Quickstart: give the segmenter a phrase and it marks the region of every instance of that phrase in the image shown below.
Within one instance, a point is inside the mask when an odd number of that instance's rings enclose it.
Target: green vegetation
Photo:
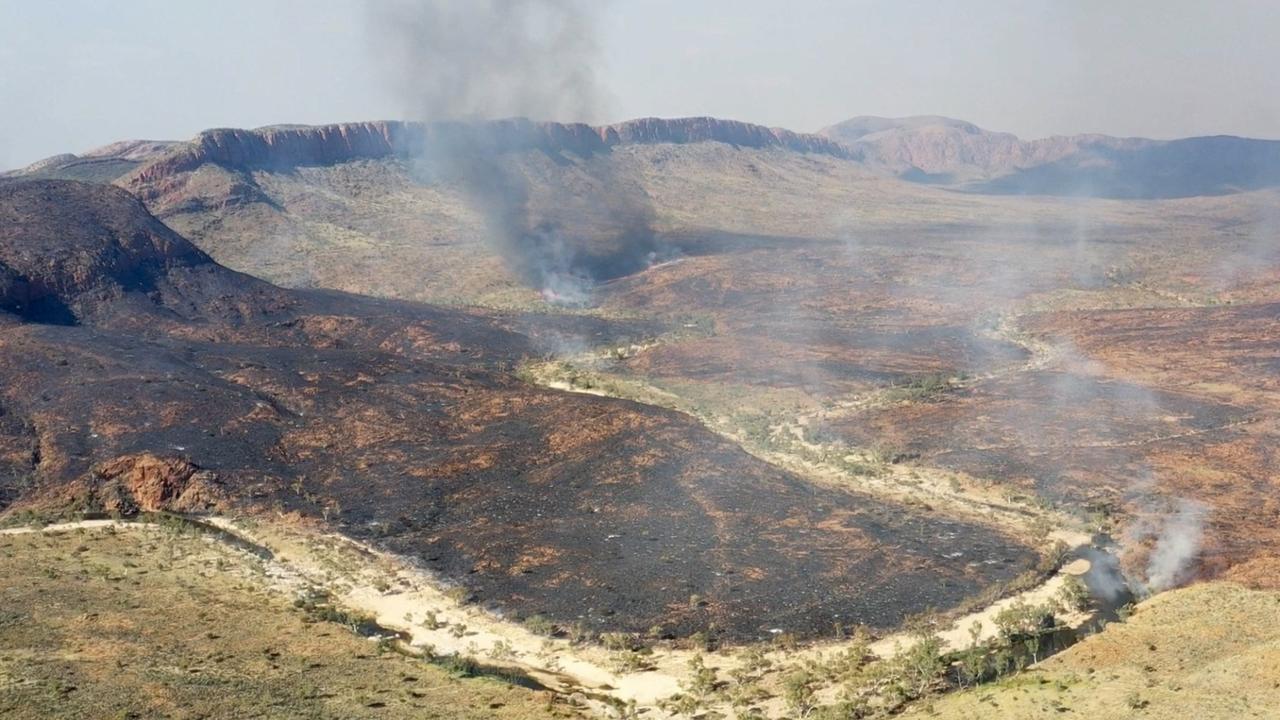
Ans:
[[[535,614],[525,619],[524,624],[529,631],[539,635],[548,636],[552,636],[557,633],[557,629],[554,623],[544,616],[539,614]]]
[[[963,374],[956,377],[936,373],[922,376],[894,384],[882,394],[887,402],[920,402],[931,401],[959,387],[967,378]]]

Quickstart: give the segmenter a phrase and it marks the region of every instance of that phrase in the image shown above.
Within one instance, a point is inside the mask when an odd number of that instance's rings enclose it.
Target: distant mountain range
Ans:
[[[1280,141],[1224,136],[1197,137],[1167,141],[1088,134],[1023,140],[1012,134],[989,131],[964,121],[934,115],[892,119],[863,115],[809,134],[708,117],[670,119],[646,118],[605,126],[510,119],[475,125],[372,122],[316,126],[283,125],[252,130],[218,129],[205,131],[189,142],[123,141],[81,155],[61,154],[0,175],[0,179],[25,178],[75,179],[110,182],[131,174],[144,182],[211,162],[232,170],[272,169],[411,155],[425,144],[448,141],[458,133],[484,130],[504,148],[590,156],[618,146],[717,142],[739,147],[764,148],[837,157],[903,180],[986,194],[1045,195],[1120,198],[1167,198],[1225,194],[1280,185]]]
[[[988,131],[964,121],[938,116],[918,116],[905,118],[857,117],[826,128],[817,133],[850,148],[857,159],[868,165],[910,181],[953,186],[981,193],[1055,195],[1127,198],[1163,198],[1223,194],[1280,185],[1280,142],[1227,136],[1196,137],[1167,141],[1088,134],[1025,141],[1012,134]]]

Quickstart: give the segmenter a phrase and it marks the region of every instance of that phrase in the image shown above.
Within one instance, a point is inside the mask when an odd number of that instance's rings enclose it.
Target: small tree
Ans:
[[[807,669],[797,669],[788,674],[783,680],[784,699],[788,708],[796,718],[808,718],[817,706],[816,697],[816,690],[820,680],[814,673]]]
[[[985,648],[974,646],[965,651],[961,659],[959,675],[962,686],[972,686],[981,682],[986,675],[988,667],[988,653]]]
[[[719,683],[716,669],[706,666],[701,654],[692,656],[688,664],[690,674],[688,678],[680,683],[681,689],[703,702],[714,694]]]
[[[914,699],[930,693],[945,671],[946,664],[941,655],[942,644],[938,636],[930,634],[922,637],[899,656],[898,665],[900,682],[906,699]]]
[[[1067,575],[1058,594],[1058,599],[1063,608],[1067,610],[1082,611],[1088,609],[1091,599],[1088,587],[1080,577],[1072,575]]]

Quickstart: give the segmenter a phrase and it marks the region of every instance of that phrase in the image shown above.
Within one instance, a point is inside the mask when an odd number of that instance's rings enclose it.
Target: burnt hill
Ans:
[[[0,195],[0,223],[5,227],[0,244],[0,307],[27,321],[61,324],[92,322],[99,324],[205,319],[232,321],[239,313],[261,313],[269,307],[287,302],[281,292],[266,284],[216,266],[207,255],[150,215],[140,202],[124,191],[108,186],[90,190],[78,183],[58,181],[34,181],[6,187]]]
[[[511,370],[524,354],[540,354],[538,317],[489,315],[345,295],[282,290],[216,265],[118,189],[77,183],[39,182],[0,186],[0,261],[5,269],[5,304],[0,311],[0,499],[7,512],[39,506],[116,512],[268,510],[299,515],[413,556],[489,603],[519,615],[540,612],[567,623],[580,617],[597,629],[645,630],[656,624],[678,634],[712,628],[727,638],[751,638],[779,626],[807,636],[830,631],[834,620],[888,626],[928,606],[945,607],[1030,567],[1033,553],[996,532],[854,494],[818,488],[752,457],[683,415],[628,402],[533,388],[515,378]],[[560,317],[552,330],[598,344],[637,330],[625,325]],[[32,313],[39,301],[60,313]]]

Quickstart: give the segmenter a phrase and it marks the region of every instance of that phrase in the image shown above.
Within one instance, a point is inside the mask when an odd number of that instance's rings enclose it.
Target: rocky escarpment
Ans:
[[[508,119],[481,123],[416,123],[393,121],[362,122],[317,126],[286,126],[255,129],[216,129],[203,132],[197,138],[133,172],[127,183],[136,188],[211,163],[232,170],[277,170],[303,166],[328,165],[355,160],[429,154],[437,145],[458,144],[501,152],[535,151],[586,156],[607,151],[613,146],[635,144],[718,142],[742,147],[761,148],[776,147],[794,151],[848,157],[849,150],[826,138],[734,121],[699,117],[677,119],[646,118],[607,126]]]

